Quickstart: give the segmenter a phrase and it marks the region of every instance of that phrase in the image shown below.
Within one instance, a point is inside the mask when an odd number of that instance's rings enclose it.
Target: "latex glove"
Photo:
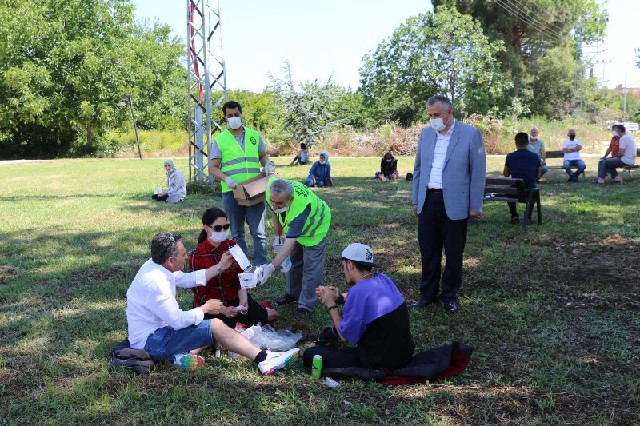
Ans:
[[[260,266],[256,268],[256,272],[258,275],[258,285],[261,285],[265,283],[271,276],[275,270],[275,266],[271,263],[268,263],[270,264]]]
[[[231,189],[235,188],[238,184],[234,179],[228,176],[228,177],[225,178],[225,182]]]
[[[267,176],[275,173],[275,168],[276,170],[275,163],[271,160],[267,162],[264,167],[264,172],[265,176]]]

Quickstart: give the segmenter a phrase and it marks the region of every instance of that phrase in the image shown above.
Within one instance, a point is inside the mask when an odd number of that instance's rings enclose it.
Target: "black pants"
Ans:
[[[316,346],[305,350],[303,357],[303,362],[306,367],[311,367],[314,355],[322,355],[322,368],[336,368],[357,367],[361,366],[358,361],[355,348],[349,348],[339,349]]]
[[[223,315],[215,315],[205,314],[204,319],[209,319],[218,318],[231,328],[235,327],[236,322],[239,322],[248,326],[255,325],[259,323],[264,325],[267,324],[268,316],[266,308],[262,306],[248,295],[248,310],[246,314],[239,314],[234,317],[229,318]],[[238,306],[239,300],[227,302],[227,306]]]
[[[163,196],[158,196],[157,194],[153,194],[151,198],[157,201],[166,201],[168,198],[168,194],[166,194]]]
[[[428,191],[422,211],[418,217],[418,238],[422,261],[422,274],[420,288],[422,300],[429,301],[440,299],[445,302],[452,301],[457,301],[459,291],[462,284],[462,269],[463,253],[466,242],[467,227],[468,219],[450,220],[446,214],[442,192],[434,192]],[[446,255],[446,264],[441,278],[442,251],[443,247]],[[439,295],[440,283],[441,279],[441,295]]]

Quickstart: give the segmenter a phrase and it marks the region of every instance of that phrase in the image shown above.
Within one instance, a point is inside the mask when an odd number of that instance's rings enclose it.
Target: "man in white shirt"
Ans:
[[[620,183],[622,182],[621,177],[615,169],[626,166],[630,166],[635,164],[637,150],[634,138],[630,135],[626,134],[626,127],[620,124],[615,126],[616,127],[614,136],[619,136],[619,148],[616,156],[604,159],[600,165],[598,172],[597,184],[604,184],[606,175],[608,172],[612,177],[614,182]]]
[[[586,164],[581,158],[579,151],[582,149],[582,145],[580,141],[576,139],[576,130],[573,128],[569,128],[567,135],[570,139],[563,141],[562,150],[564,154],[563,163],[563,167],[569,176],[569,182],[577,182],[579,174],[583,173],[586,168]],[[575,173],[571,169],[575,167],[577,169]]]
[[[205,314],[218,315],[223,306],[221,301],[212,299],[201,306],[187,311],[181,310],[176,299],[176,287],[191,288],[200,285],[205,286],[207,281],[221,273],[224,267],[218,264],[204,270],[187,273],[181,271],[187,258],[187,253],[180,236],[167,233],[159,233],[154,236],[151,243],[151,258],[140,268],[127,292],[127,308],[126,312],[130,345],[132,349],[144,349],[154,361],[171,358],[172,362],[188,369],[202,365],[205,359],[189,352],[210,345],[217,341],[228,350],[254,360],[262,374],[273,374],[291,363],[297,355],[298,348],[283,353],[262,351],[218,319],[203,320]]]

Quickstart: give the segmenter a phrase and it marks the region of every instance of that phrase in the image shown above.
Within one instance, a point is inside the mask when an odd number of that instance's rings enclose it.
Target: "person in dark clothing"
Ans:
[[[376,172],[375,179],[383,181],[390,180],[395,180],[398,178],[397,161],[394,157],[392,153],[389,151],[385,153],[381,161],[380,172]]]
[[[407,306],[401,294],[391,279],[382,273],[373,273],[372,268],[376,266],[373,262],[373,252],[369,246],[355,242],[342,251],[342,264],[346,283],[353,286],[346,295],[340,293],[336,287],[319,287],[316,291],[322,303],[328,308],[334,327],[334,335],[356,347],[340,349],[320,346],[313,347],[306,350],[303,357],[305,366],[311,367],[314,355],[322,355],[322,368],[335,368],[358,367],[376,369],[395,369],[405,366],[412,358],[415,346],[410,333],[410,320]],[[340,300],[346,301],[341,313],[337,307]]]
[[[530,190],[536,188],[536,182],[541,176],[541,167],[539,157],[534,153],[528,150],[528,146],[529,138],[526,132],[516,133],[515,140],[517,150],[507,155],[503,173],[504,177],[509,177],[522,179],[526,190]],[[517,207],[515,202],[508,202],[512,224],[519,224],[519,217],[517,211]],[[531,216],[524,219],[531,222]],[[531,215],[533,209],[529,214]]]

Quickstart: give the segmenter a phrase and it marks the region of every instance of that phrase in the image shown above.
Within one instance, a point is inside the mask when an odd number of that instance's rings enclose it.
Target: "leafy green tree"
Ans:
[[[508,84],[499,71],[499,65],[494,58],[502,49],[502,42],[490,43],[487,37],[483,35],[481,26],[473,18],[446,7],[439,7],[435,13],[426,13],[410,18],[394,31],[393,35],[379,44],[374,52],[365,56],[360,73],[363,93],[372,101],[378,104],[388,119],[395,120],[407,126],[425,115],[427,97],[437,94],[447,94],[456,104],[457,109],[467,113],[487,113],[502,96]]]
[[[311,148],[328,135],[329,131],[343,122],[344,120],[336,119],[331,115],[332,106],[339,95],[340,89],[329,78],[324,84],[317,81],[303,83],[296,86],[293,81],[289,62],[284,63],[284,78],[271,77],[271,85],[270,89],[274,92],[278,100],[278,114],[284,128],[295,144],[305,143]]]
[[[170,40],[168,27],[157,26],[150,30],[135,26],[132,6],[128,0],[18,0],[0,3],[0,157],[51,157],[63,155],[89,154],[95,151],[97,140],[110,128],[125,120],[130,124],[128,114],[115,106],[124,94],[133,95],[142,128],[166,125],[173,126],[177,123],[163,123],[161,117],[175,113],[177,75],[181,73],[179,58],[182,48],[178,48],[177,40]]]
[[[469,14],[481,22],[484,32],[493,41],[503,41],[505,48],[496,55],[513,84],[513,96],[520,97],[520,91],[527,88],[536,80],[541,80],[535,83],[538,87],[546,81],[537,77],[535,72],[537,60],[548,50],[571,44],[579,22],[579,32],[584,43],[590,43],[603,39],[607,20],[607,12],[594,0],[498,0],[494,1],[476,0],[432,0],[432,4],[436,7],[444,4],[454,7],[462,13]],[[575,56],[575,52],[563,58],[564,62],[572,61]],[[553,80],[546,83],[554,84]]]

